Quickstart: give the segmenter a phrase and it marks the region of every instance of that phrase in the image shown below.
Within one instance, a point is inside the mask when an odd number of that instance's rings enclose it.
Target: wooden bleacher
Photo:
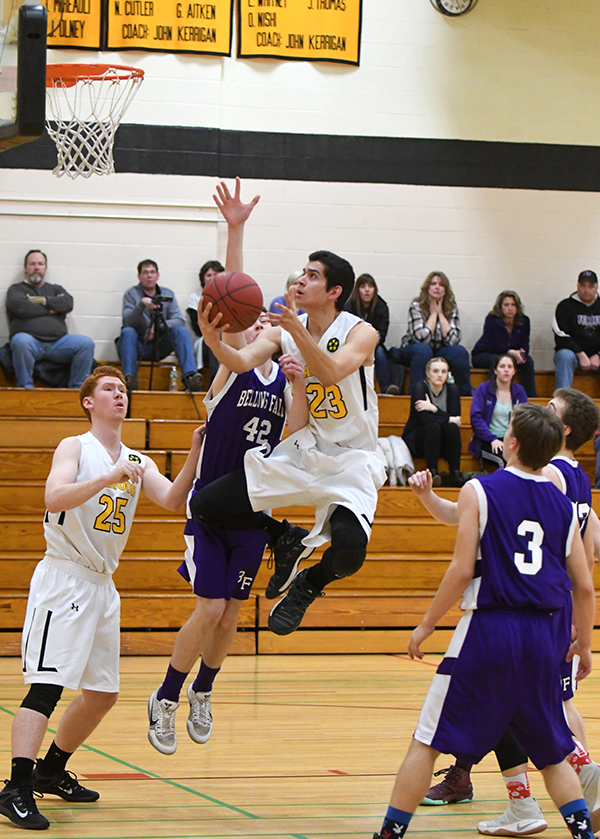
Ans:
[[[434,522],[409,489],[383,487],[365,565],[358,574],[329,586],[325,597],[311,605],[299,631],[281,638],[268,631],[267,618],[274,601],[267,601],[263,594],[271,572],[264,561],[249,601],[242,607],[234,654],[361,652],[404,652],[410,633],[424,612],[451,558],[455,531]],[[89,429],[75,391],[37,388],[31,392],[13,388],[0,375],[0,571],[4,583],[0,599],[0,655],[18,655],[30,577],[44,550],[42,522],[44,485],[55,446],[65,436]],[[184,549],[183,510],[173,515],[141,496],[128,544],[114,579],[122,597],[122,653],[139,655],[170,654],[176,633],[194,607],[189,587],[177,573]],[[147,452],[166,475],[176,475],[184,461],[192,430],[198,425],[190,394],[156,390],[134,392],[131,403],[131,418],[125,421],[123,440],[129,445]],[[380,435],[401,434],[409,412],[409,397],[379,396]],[[442,652],[461,612],[455,607],[424,647],[429,651]],[[313,520],[313,509],[297,507],[277,509],[274,514],[310,528]],[[577,375],[574,384],[600,402],[600,376]],[[596,462],[591,442],[578,452],[587,474],[593,479]],[[541,404],[545,404],[553,389],[553,375],[540,373],[537,378]],[[469,399],[462,399],[464,452],[470,436]],[[155,387],[167,388],[169,365],[154,370]],[[473,471],[480,465],[467,454],[462,459],[462,471]],[[195,402],[204,417],[203,394],[195,394]],[[473,384],[485,379],[486,371],[474,371]],[[459,490],[443,489],[442,495],[455,500]],[[593,492],[595,510],[600,513],[600,492]],[[595,633],[595,649],[600,651],[600,627]],[[147,370],[142,369],[140,380],[147,381]]]

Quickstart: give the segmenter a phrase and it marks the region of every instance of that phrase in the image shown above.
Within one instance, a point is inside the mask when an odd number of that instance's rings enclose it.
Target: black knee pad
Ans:
[[[62,695],[63,687],[58,685],[36,683],[31,685],[28,693],[21,703],[21,707],[33,710],[42,714],[49,719]]]
[[[366,549],[356,549],[350,550],[346,549],[335,551],[332,561],[332,567],[334,572],[338,578],[344,578],[352,575],[359,571],[363,564],[366,557]]]

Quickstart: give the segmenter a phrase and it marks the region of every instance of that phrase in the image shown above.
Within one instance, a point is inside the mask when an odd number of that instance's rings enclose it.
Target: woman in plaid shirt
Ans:
[[[419,295],[410,304],[408,316],[408,330],[402,340],[402,347],[390,350],[392,357],[401,364],[410,367],[409,393],[417,382],[424,381],[427,362],[436,355],[447,360],[456,384],[462,396],[471,396],[472,390],[470,379],[470,361],[468,351],[460,344],[461,334],[458,310],[448,277],[442,271],[434,271],[428,275],[421,287]]]

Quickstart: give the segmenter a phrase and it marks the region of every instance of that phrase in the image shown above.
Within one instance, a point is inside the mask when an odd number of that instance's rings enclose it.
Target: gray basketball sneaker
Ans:
[[[540,832],[546,829],[548,825],[536,799],[532,797],[521,799],[513,799],[504,813],[492,820],[478,823],[477,828],[481,834],[493,836],[525,836]]]
[[[161,753],[169,755],[176,751],[177,745],[175,730],[175,714],[178,707],[178,703],[166,699],[158,700],[157,696],[158,689],[150,697],[148,703],[148,714],[149,720],[148,739],[152,746]]]
[[[186,724],[188,733],[191,739],[197,743],[206,743],[212,734],[211,692],[195,692],[190,684],[186,694],[190,705],[190,711]]]

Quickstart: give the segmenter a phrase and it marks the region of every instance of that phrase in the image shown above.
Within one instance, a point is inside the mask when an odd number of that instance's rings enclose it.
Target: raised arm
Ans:
[[[45,502],[47,510],[51,513],[55,513],[76,508],[87,501],[106,486],[127,481],[136,483],[144,477],[144,470],[141,464],[125,460],[119,461],[111,471],[87,481],[77,482],[78,467],[81,450],[81,443],[77,437],[69,437],[60,442],[54,454],[51,469],[45,486]]]
[[[150,458],[146,457],[147,465],[142,484],[142,488],[147,496],[153,501],[168,510],[177,511],[182,507],[193,484],[202,443],[202,439],[205,425],[195,428],[192,439],[192,444],[185,463],[183,467],[173,482],[160,473],[156,465]]]
[[[262,332],[253,343],[240,349],[236,349],[227,345],[222,341],[220,336],[222,320],[220,313],[215,316],[212,322],[209,320],[212,304],[208,303],[203,310],[201,298],[198,310],[198,322],[205,342],[219,360],[227,369],[236,373],[241,373],[252,369],[263,364],[276,352],[280,351],[280,330],[276,328],[271,328]]]
[[[416,472],[408,479],[409,486],[418,497],[421,502],[435,520],[445,525],[454,526],[458,525],[458,503],[440,497],[433,492],[433,486],[431,472],[427,470]]]
[[[212,196],[227,223],[228,231],[226,262],[226,271],[243,271],[243,230],[246,222],[261,197],[257,195],[247,204],[241,202],[241,183],[240,178],[236,176],[233,196],[224,181],[217,185],[216,190],[217,194]]]

